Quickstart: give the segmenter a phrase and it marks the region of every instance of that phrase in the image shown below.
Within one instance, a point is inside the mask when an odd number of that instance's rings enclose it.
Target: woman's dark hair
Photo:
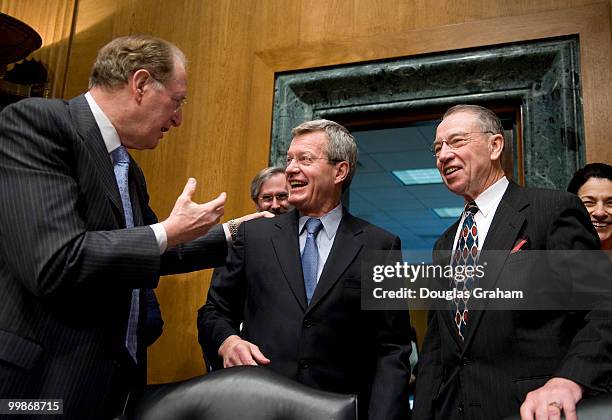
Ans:
[[[577,195],[579,189],[591,178],[598,178],[612,180],[612,166],[604,163],[591,163],[586,165],[575,173],[568,186],[567,191]]]

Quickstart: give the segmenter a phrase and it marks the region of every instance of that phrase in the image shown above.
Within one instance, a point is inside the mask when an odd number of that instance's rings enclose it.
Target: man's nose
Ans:
[[[449,158],[452,154],[453,149],[450,148],[446,142],[442,142],[439,153],[437,158],[440,162],[444,162],[449,159]]]
[[[296,159],[295,158],[290,161],[289,162],[285,169],[285,172],[293,172],[291,173],[299,172],[299,166]]]
[[[171,120],[173,125],[177,127],[181,125],[182,121],[182,109],[179,108],[177,111],[175,111],[173,116]]]

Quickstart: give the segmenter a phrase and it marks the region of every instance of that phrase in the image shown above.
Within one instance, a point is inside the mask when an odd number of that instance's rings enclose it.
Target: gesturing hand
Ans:
[[[226,194],[224,191],[215,199],[203,204],[198,204],[192,201],[192,197],[195,191],[198,182],[193,178],[189,178],[182,193],[178,198],[170,215],[166,220],[161,223],[166,230],[168,247],[170,247],[193,240],[207,233],[209,229],[218,223],[224,212],[224,206],[226,199]]]

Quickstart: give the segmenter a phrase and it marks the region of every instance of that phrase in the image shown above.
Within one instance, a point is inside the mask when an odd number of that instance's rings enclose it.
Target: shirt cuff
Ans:
[[[158,246],[159,247],[160,255],[166,251],[167,245],[167,234],[164,227],[161,223],[157,223],[150,226],[153,231],[155,235]]]
[[[228,224],[227,222],[222,224],[223,229],[225,234],[226,240],[228,245],[231,245],[233,241],[231,235]]]

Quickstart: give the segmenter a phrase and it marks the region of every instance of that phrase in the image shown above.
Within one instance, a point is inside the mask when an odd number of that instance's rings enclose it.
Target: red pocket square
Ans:
[[[520,251],[525,244],[527,244],[527,239],[525,238],[523,239],[518,240],[514,247],[512,249],[510,253],[511,254],[515,253]]]

